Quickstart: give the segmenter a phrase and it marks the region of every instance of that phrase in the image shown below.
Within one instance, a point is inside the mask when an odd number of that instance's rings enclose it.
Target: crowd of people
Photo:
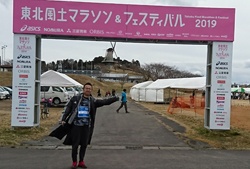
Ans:
[[[249,100],[248,99],[250,100],[250,96],[248,93],[236,92],[231,92],[231,99],[245,100]]]

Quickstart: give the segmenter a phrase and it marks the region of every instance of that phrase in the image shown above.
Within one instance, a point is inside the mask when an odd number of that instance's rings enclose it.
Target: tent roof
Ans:
[[[245,92],[246,93],[250,93],[250,88],[244,88]]]
[[[198,77],[194,78],[186,78],[168,79],[159,79],[147,86],[146,89],[157,89],[170,88],[174,88],[191,89],[204,89],[205,91],[206,81],[206,77]]]
[[[231,92],[245,92],[245,89],[243,88],[231,88]]]
[[[132,88],[144,88],[151,84],[152,83],[154,82],[152,81],[147,81],[145,82],[139,83],[133,86]]]
[[[50,70],[46,72],[41,75],[41,86],[60,86],[64,87],[69,86],[78,86],[82,87],[83,85],[79,83],[65,74],[60,73],[52,70]]]

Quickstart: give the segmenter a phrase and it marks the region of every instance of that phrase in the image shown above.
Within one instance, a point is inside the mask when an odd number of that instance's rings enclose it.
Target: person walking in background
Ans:
[[[116,93],[114,88],[113,90],[112,88],[112,96],[115,96],[115,92]]]
[[[111,91],[107,91],[105,95],[105,97],[109,97],[111,95],[110,92]]]
[[[97,97],[101,97],[101,93],[99,88],[98,90],[97,95]]]
[[[118,114],[119,112],[119,111],[124,105],[126,113],[130,113],[127,111],[127,100],[126,93],[126,89],[123,89],[121,100],[121,105],[120,106],[116,111]]]
[[[79,160],[78,167],[83,168],[87,168],[84,162],[84,158],[87,146],[91,140],[94,128],[94,124],[96,115],[96,110],[97,108],[105,105],[109,105],[119,100],[118,96],[106,99],[97,99],[93,98],[91,94],[92,90],[92,83],[86,83],[83,88],[83,94],[77,96],[73,96],[67,104],[65,108],[62,116],[61,125],[68,124],[66,125],[70,126],[68,130],[67,135],[63,143],[63,144],[68,145],[72,145],[72,151],[71,153],[73,164],[71,167],[73,169],[77,169],[77,159],[78,147],[80,144]],[[56,137],[55,135],[52,136]]]

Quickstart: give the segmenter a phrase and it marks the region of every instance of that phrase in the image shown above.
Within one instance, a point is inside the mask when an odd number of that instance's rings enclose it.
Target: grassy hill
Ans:
[[[82,84],[89,82],[93,85],[93,95],[96,96],[97,94],[98,89],[100,89],[102,96],[105,95],[106,91],[110,91],[110,93],[113,88],[114,90],[115,88],[116,92],[121,92],[122,90],[121,86],[119,82],[101,82],[92,78],[88,76],[82,75],[80,75],[66,74],[70,77],[78,82]],[[0,72],[0,86],[12,86],[12,72]],[[126,83],[124,84],[124,88],[126,88],[129,92],[130,87],[131,87],[136,84],[130,83]]]

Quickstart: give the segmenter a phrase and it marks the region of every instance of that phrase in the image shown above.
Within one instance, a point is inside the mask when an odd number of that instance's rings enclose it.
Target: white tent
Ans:
[[[46,72],[41,75],[41,86],[60,86],[64,87],[69,86],[74,86],[83,87],[83,85],[79,83],[65,74],[60,73],[52,70],[50,70]]]
[[[154,82],[152,81],[145,81],[147,82],[143,82],[135,85],[130,89],[130,96],[133,100],[138,101],[145,101],[145,87],[146,87],[152,83]]]
[[[250,88],[244,88],[245,92],[246,93],[250,94]]]
[[[168,79],[161,79],[154,81],[156,82],[151,83],[145,87],[144,88],[145,93],[144,95],[144,99],[141,98],[139,101],[156,102],[164,102],[164,89],[167,88],[178,89],[182,89],[205,90],[206,81],[206,77],[198,77],[196,78],[186,78]],[[133,96],[133,92],[135,91],[131,91]]]

